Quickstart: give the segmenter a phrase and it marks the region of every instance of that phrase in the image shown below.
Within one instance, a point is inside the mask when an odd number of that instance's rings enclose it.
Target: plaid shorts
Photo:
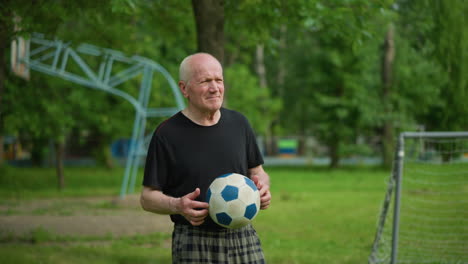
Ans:
[[[186,263],[194,263],[231,264],[236,263],[243,264],[256,264],[265,263],[264,256],[259,239],[255,230],[251,225],[237,229],[208,230],[188,225],[175,225],[173,234],[172,245],[172,255],[173,263],[179,264]]]

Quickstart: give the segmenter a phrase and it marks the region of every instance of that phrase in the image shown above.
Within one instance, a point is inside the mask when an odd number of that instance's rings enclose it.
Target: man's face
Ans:
[[[194,61],[192,65],[193,68],[191,77],[189,81],[183,85],[182,91],[185,97],[189,99],[189,104],[197,110],[201,112],[214,112],[221,108],[223,102],[224,88],[223,72],[220,64],[215,60],[211,58],[201,58]]]

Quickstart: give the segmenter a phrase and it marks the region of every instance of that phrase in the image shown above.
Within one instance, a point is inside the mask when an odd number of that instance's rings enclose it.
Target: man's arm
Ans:
[[[265,172],[261,164],[259,166],[249,169],[249,174],[252,180],[253,180],[260,192],[260,195],[261,209],[267,209],[270,205],[271,201],[270,184],[270,179],[269,175]]]
[[[144,186],[140,198],[140,202],[143,209],[147,211],[159,214],[179,214],[183,216],[194,226],[201,225],[208,214],[208,203],[200,202],[195,200],[200,194],[200,189],[198,188],[193,192],[179,198],[176,198],[166,195],[159,190]]]

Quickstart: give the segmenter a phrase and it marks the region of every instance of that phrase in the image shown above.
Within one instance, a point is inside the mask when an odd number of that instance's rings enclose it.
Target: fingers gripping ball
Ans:
[[[260,197],[259,192],[254,182],[248,178],[240,174],[233,173],[229,173],[216,178],[211,184],[207,192],[206,200],[209,204],[209,213],[214,222],[226,228],[239,228],[244,226],[251,222],[256,216],[260,208]]]

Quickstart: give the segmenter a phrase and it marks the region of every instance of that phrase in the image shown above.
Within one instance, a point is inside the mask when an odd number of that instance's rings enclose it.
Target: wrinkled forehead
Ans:
[[[201,75],[205,76],[206,75],[212,76],[213,75],[219,76],[220,75],[222,76],[223,71],[221,66],[217,60],[208,60],[204,61],[194,61],[191,68],[191,77],[196,77]]]
[[[204,70],[209,69],[219,69],[222,73],[222,67],[218,60],[212,56],[208,54],[195,54],[197,55],[193,55],[190,61],[191,67],[194,71]]]
[[[218,75],[222,76],[223,72],[222,67],[219,61],[215,58],[209,54],[203,53],[198,53],[188,57],[182,62],[180,70],[181,80],[187,80],[192,78],[203,74]]]

